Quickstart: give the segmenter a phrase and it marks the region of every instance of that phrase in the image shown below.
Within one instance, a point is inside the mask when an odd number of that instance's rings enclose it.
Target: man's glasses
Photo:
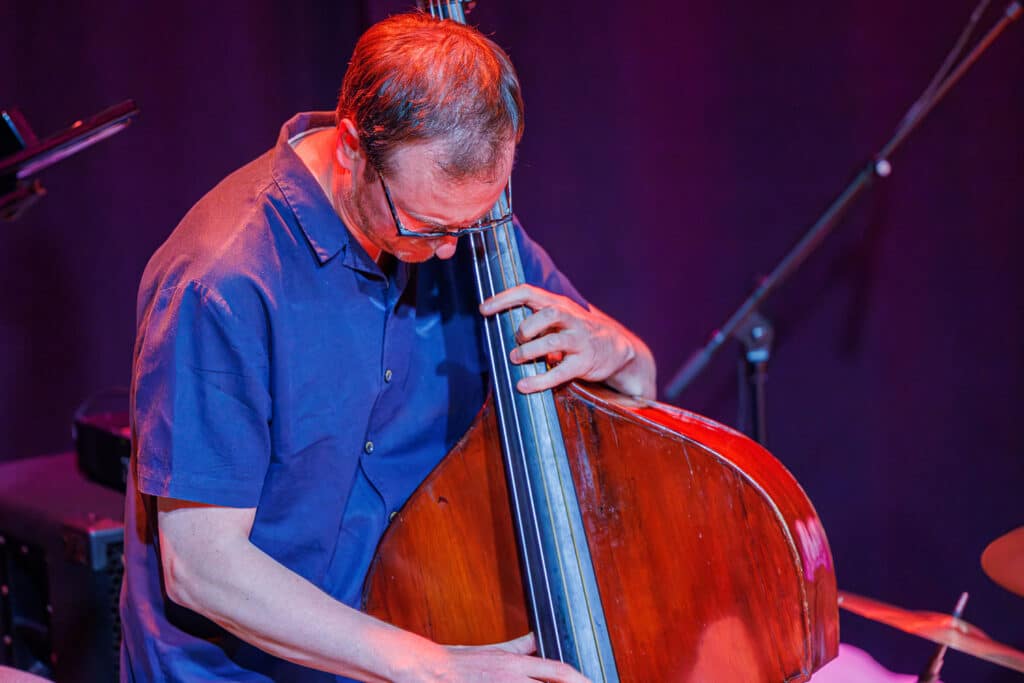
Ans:
[[[482,219],[468,226],[460,227],[449,226],[441,228],[430,227],[416,231],[410,230],[404,226],[399,216],[387,185],[381,173],[377,169],[377,174],[384,192],[398,235],[408,237],[434,238],[449,236],[457,237],[469,234],[483,232],[512,221],[511,181],[507,182],[503,194],[496,204],[496,208],[501,212],[499,217]]]

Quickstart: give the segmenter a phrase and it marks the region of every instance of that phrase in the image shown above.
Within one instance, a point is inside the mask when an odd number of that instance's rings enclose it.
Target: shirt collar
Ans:
[[[303,112],[295,115],[282,126],[275,148],[272,163],[272,175],[293,212],[302,231],[321,264],[325,263],[347,248],[352,238],[347,228],[312,174],[290,145],[288,140],[301,133],[319,127],[332,127],[337,124],[334,112]]]
[[[342,263],[347,267],[379,275],[384,275],[376,263],[355,240],[316,180],[289,143],[290,139],[304,132],[321,127],[332,127],[336,125],[335,112],[303,112],[295,115],[282,126],[275,148],[272,164],[272,175],[293,212],[304,235],[322,265],[342,252]],[[399,261],[393,276],[399,292],[403,291],[410,277],[410,264]]]

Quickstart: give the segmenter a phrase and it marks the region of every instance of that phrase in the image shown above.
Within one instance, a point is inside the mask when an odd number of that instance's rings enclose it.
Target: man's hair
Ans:
[[[338,120],[347,117],[354,121],[369,165],[387,175],[391,153],[399,146],[411,143],[442,142],[439,167],[453,180],[491,176],[507,144],[519,142],[523,129],[523,105],[518,80],[510,59],[500,47],[476,30],[450,20],[438,20],[420,12],[391,16],[368,29],[359,39],[342,83],[337,110]]]

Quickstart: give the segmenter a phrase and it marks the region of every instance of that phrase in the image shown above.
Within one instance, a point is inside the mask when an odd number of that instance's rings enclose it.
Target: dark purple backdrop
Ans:
[[[971,0],[834,3],[598,3],[588,0],[530,3],[489,0],[471,17],[510,51],[523,81],[529,115],[516,173],[516,211],[590,299],[650,340],[664,380],[733,308],[880,145],[934,71],[974,6]],[[895,175],[865,198],[824,248],[764,308],[779,334],[769,384],[770,447],[806,487],[830,535],[840,587],[913,608],[948,610],[961,590],[972,591],[966,616],[1000,640],[1024,647],[1024,602],[990,583],[977,562],[986,543],[1024,521],[1024,442],[1017,413],[1024,374],[1024,272],[1016,263],[1023,246],[1024,26],[1016,25],[1004,37],[894,159]],[[19,0],[0,5],[0,106],[19,105],[42,135],[130,96],[144,111],[130,130],[43,173],[50,194],[21,221],[0,226],[0,353],[2,458],[68,449],[70,417],[78,403],[95,390],[128,383],[136,284],[149,255],[190,205],[222,175],[272,145],[279,125],[293,110],[331,107],[353,41],[365,22],[405,6],[397,0],[361,3],[188,2],[143,9],[129,1],[77,4]],[[866,647],[890,668],[914,672],[932,651],[925,642],[844,614],[843,640]],[[737,350],[731,343],[678,403],[734,424]],[[1011,681],[1020,677],[953,653],[945,667],[947,681]]]

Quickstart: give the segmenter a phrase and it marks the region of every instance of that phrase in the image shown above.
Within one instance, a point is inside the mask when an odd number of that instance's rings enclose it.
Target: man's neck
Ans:
[[[355,217],[346,205],[345,197],[351,196],[353,178],[351,173],[340,166],[335,157],[337,142],[337,130],[333,128],[322,128],[306,131],[290,139],[289,143],[320,186],[331,205],[338,214],[353,238],[357,240],[371,258],[379,262],[382,256],[382,250],[368,240],[354,221]]]

